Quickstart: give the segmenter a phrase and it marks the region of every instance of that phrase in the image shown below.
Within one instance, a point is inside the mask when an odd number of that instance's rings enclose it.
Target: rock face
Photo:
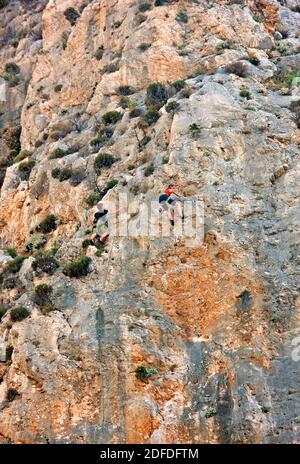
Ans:
[[[98,0],[15,1],[0,7],[0,70],[6,81],[7,101],[0,103],[1,150],[0,257],[0,443],[299,443],[300,418],[299,379],[300,310],[299,297],[299,130],[300,124],[299,59],[300,2],[267,0],[195,2],[169,0],[150,2]],[[204,242],[191,246],[186,238],[177,241],[167,237],[111,237],[104,252],[83,242],[90,238],[95,202],[112,200],[125,193],[130,201],[129,224],[141,220],[143,205],[156,201],[164,186],[172,182],[184,197],[202,199],[204,206]],[[84,255],[90,258],[85,271],[75,278],[66,268]],[[114,163],[102,167],[99,153],[112,155]]]

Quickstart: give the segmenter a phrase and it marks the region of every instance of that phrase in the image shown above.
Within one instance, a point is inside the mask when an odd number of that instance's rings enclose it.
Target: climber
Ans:
[[[168,215],[168,217],[172,226],[174,226],[174,212],[176,208],[177,213],[182,219],[183,221],[184,217],[182,210],[182,207],[180,203],[182,201],[180,195],[178,195],[175,191],[174,186],[175,185],[171,184],[164,190],[164,193],[159,196],[159,203],[162,209],[163,210],[167,211]]]
[[[96,231],[97,232],[92,235],[91,239],[94,243],[97,241],[99,241],[101,245],[104,245],[109,237],[108,218],[109,211],[103,207],[103,205],[100,201],[97,205],[97,211],[94,216],[93,224],[93,228],[96,227]]]
[[[91,240],[95,245],[99,244],[100,245],[105,245],[109,237],[109,215],[118,215],[121,209],[111,210],[105,209],[103,203],[99,202],[97,205],[97,211],[94,215],[93,224],[93,230],[96,226],[96,232],[92,235]]]

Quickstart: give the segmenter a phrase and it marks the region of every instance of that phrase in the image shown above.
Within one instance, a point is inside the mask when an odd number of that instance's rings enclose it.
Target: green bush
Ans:
[[[54,91],[57,93],[61,92],[61,91],[63,87],[63,85],[61,84],[57,84],[56,86],[55,84]]]
[[[104,252],[105,252],[105,248],[104,245],[100,245],[99,247],[98,245],[98,248],[95,254],[97,257],[101,257]]]
[[[208,418],[215,416],[217,413],[217,411],[215,407],[213,406],[209,406],[206,411],[205,413],[205,417]]]
[[[128,85],[126,85],[118,87],[117,91],[118,95],[122,95],[125,96],[131,95],[135,93],[135,91],[132,87]]]
[[[148,177],[154,173],[155,169],[153,164],[152,164],[147,167],[146,168],[144,171],[145,178],[146,177]]]
[[[152,368],[150,367],[146,368],[146,367],[142,365],[138,365],[135,371],[137,379],[144,380],[148,378],[153,375],[157,374],[158,372],[156,368]]]
[[[31,152],[30,152],[27,150],[21,150],[19,154],[16,157],[14,161],[16,162],[20,162],[27,158],[31,156]]]
[[[139,12],[144,12],[148,11],[152,8],[152,4],[150,3],[145,2],[145,3],[140,4],[138,10],[139,8]]]
[[[51,306],[52,304],[52,296],[53,290],[52,286],[45,284],[40,284],[35,287],[33,294],[33,299],[34,303],[41,307],[46,306]]]
[[[260,64],[260,60],[257,57],[253,56],[249,56],[248,59],[249,62],[254,65],[257,66]]]
[[[77,278],[79,277],[88,275],[89,271],[89,266],[91,262],[91,258],[86,256],[84,256],[78,260],[66,265],[64,268],[63,273],[68,276],[74,278],[72,277]]]
[[[56,216],[52,214],[49,214],[37,225],[35,230],[40,233],[46,234],[56,230],[57,226],[57,218]]]
[[[41,234],[34,234],[31,238],[25,245],[25,250],[26,252],[30,252],[34,250],[38,250],[44,247],[47,242],[47,238],[45,235]]]
[[[177,92],[178,92],[185,87],[186,83],[185,80],[178,80],[172,83],[172,87],[174,87],[176,91]]]
[[[6,252],[10,257],[15,258],[17,257],[17,254],[14,248],[8,248],[6,251]]]
[[[13,308],[10,312],[10,317],[13,322],[21,321],[30,316],[30,313],[27,308],[23,307],[15,307],[17,308]]]
[[[102,198],[102,194],[101,196],[100,192],[94,192],[90,194],[89,194],[85,201],[86,201],[87,205],[91,207],[95,206]]]
[[[178,111],[180,107],[179,103],[175,101],[170,101],[166,106],[165,108],[168,113],[174,113]]]
[[[6,270],[11,273],[16,273],[20,270],[24,260],[25,260],[25,257],[21,256],[16,256],[15,258],[6,265]]]
[[[188,23],[188,16],[186,12],[181,10],[178,14],[177,13],[176,19],[178,22],[187,23]]]
[[[242,98],[246,98],[247,100],[251,99],[251,94],[249,90],[247,89],[241,89],[240,91],[240,95]]]
[[[7,402],[11,402],[15,400],[18,396],[20,396],[19,392],[15,389],[13,388],[9,388],[6,393],[6,397],[5,398]]]
[[[35,161],[33,160],[27,160],[29,161],[24,161],[19,164],[18,167],[18,173],[22,181],[27,180],[28,180],[30,176],[32,170],[35,165]]]
[[[158,111],[154,110],[149,110],[143,117],[143,121],[147,124],[145,125],[150,125],[155,123],[160,117],[160,115]]]
[[[0,323],[3,317],[4,317],[7,312],[8,308],[4,307],[5,306],[0,306]]]
[[[191,135],[194,140],[198,139],[201,133],[201,129],[200,126],[197,125],[199,124],[193,123],[189,126],[189,130]]]
[[[14,63],[10,62],[5,65],[5,71],[10,74],[18,74],[20,73],[20,69],[19,66]]]
[[[283,70],[279,70],[274,74],[273,79],[275,83],[281,84],[285,85],[290,88],[292,85],[294,79],[298,77],[300,77],[300,71],[291,71],[285,70],[281,69]]]
[[[113,179],[111,180],[107,183],[107,189],[109,190],[113,188],[118,184],[118,180]]]
[[[80,16],[80,15],[76,9],[72,7],[68,7],[64,12],[64,15],[65,17],[70,23],[73,27],[75,25],[77,21]]]
[[[101,171],[102,168],[107,169],[111,167],[115,162],[115,158],[110,154],[106,153],[99,153],[96,158],[94,162],[94,168],[97,174],[100,175]]]
[[[108,125],[111,124],[115,124],[123,117],[122,113],[121,113],[117,111],[109,111],[102,116],[102,120],[104,124]]]
[[[41,271],[51,275],[54,273],[59,266],[57,260],[51,255],[47,253],[40,252],[34,255],[35,260],[32,265],[33,270],[36,271]]]
[[[9,150],[15,150],[17,155],[19,153],[21,146],[20,144],[21,126],[15,126],[17,127],[6,128],[3,130],[2,137],[5,143]]]
[[[271,407],[263,406],[262,405],[261,410],[264,414],[265,412],[265,414],[270,412],[271,411]]]
[[[73,173],[71,168],[54,168],[51,172],[53,178],[57,179],[61,182],[62,182],[71,178]]]
[[[144,42],[140,44],[139,47],[138,47],[141,52],[145,52],[147,50],[151,47],[151,43],[146,43]]]
[[[132,109],[129,113],[129,115],[130,119],[135,118],[141,116],[142,112],[141,109],[137,108]]]
[[[108,127],[104,127],[99,130],[96,138],[93,139],[90,143],[91,146],[98,148],[102,147],[106,143],[110,140],[114,132],[111,128]]]
[[[153,83],[149,85],[147,89],[146,104],[147,108],[151,110],[155,109],[156,110],[160,109],[167,101],[169,97],[169,92],[167,88],[164,84],[157,82],[159,83]]]
[[[88,239],[86,239],[82,241],[82,248],[85,249],[89,247],[87,246],[93,245],[93,244],[92,240]]]
[[[52,153],[49,158],[49,159],[53,160],[51,159],[57,159],[62,158],[67,155],[67,152],[64,150],[60,148],[56,148]]]
[[[130,171],[135,169],[135,165],[131,164],[129,164],[127,168],[129,172]]]
[[[144,147],[145,146],[151,141],[151,137],[149,136],[145,136],[140,142],[140,147]]]
[[[8,5],[10,0],[0,0],[0,9],[1,9]]]

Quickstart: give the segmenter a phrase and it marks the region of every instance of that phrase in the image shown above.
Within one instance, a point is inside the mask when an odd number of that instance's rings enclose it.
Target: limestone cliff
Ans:
[[[300,0],[249,0],[202,1],[172,0],[0,0],[0,85],[6,89],[6,98],[0,104],[0,173],[1,191],[0,214],[0,443],[300,443],[299,362],[297,353],[300,331],[299,278],[299,221],[300,35]],[[91,223],[98,199],[111,200],[125,192],[131,200],[130,221],[138,221],[144,203],[156,199],[164,186],[172,181],[183,196],[204,199],[204,243],[191,247],[184,239],[175,242],[171,238],[135,237],[112,237],[104,250],[90,245]]]

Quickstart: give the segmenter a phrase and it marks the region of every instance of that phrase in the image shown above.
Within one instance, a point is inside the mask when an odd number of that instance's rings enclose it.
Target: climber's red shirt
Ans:
[[[174,189],[172,188],[168,188],[164,190],[164,193],[169,196],[174,193]]]

